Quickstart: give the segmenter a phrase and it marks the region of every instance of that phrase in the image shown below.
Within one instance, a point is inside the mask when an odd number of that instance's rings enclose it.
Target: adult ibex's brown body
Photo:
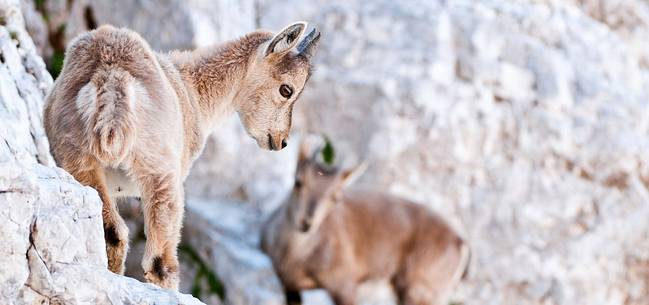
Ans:
[[[213,127],[229,114],[237,111],[247,131],[262,148],[277,150],[284,148],[290,129],[292,108],[310,73],[310,54],[319,36],[315,30],[300,41],[306,27],[306,23],[294,23],[276,35],[269,32],[257,31],[224,45],[187,52],[177,52],[166,55],[153,52],[145,41],[133,31],[106,26],[79,36],[68,47],[63,69],[46,101],[44,120],[53,155],[59,165],[68,171],[79,181],[96,189],[103,202],[103,215],[109,270],[122,274],[128,246],[128,231],[114,204],[116,196],[142,196],[147,239],[142,265],[146,279],[163,287],[176,288],[178,283],[178,264],[176,253],[183,212],[183,182],[192,163],[196,159]]]
[[[277,210],[265,224],[262,239],[262,248],[271,256],[274,267],[285,287],[288,304],[301,302],[299,290],[321,288],[328,290],[337,305],[348,305],[355,304],[356,289],[361,282],[376,279],[389,279],[401,305],[443,305],[453,287],[459,280],[468,263],[469,248],[458,235],[437,215],[419,205],[391,196],[375,192],[353,191],[343,191],[343,186],[351,175],[351,171],[340,172],[319,165],[313,159],[307,160],[301,152],[294,191],[288,202]]]

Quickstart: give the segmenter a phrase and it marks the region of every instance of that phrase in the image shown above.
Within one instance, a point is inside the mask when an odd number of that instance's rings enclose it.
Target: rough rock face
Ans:
[[[77,0],[72,6],[69,27],[66,31],[66,36],[71,37],[95,25],[106,23],[122,26],[126,26],[138,32],[150,42],[152,47],[159,50],[184,49],[214,44],[239,36],[242,29],[248,30],[254,28],[254,4],[253,0],[239,1],[229,1],[225,0],[213,1],[196,0],[186,1],[132,1],[126,0],[112,1],[90,0]]]
[[[25,30],[17,1],[2,1],[0,5],[0,116],[2,122],[0,130],[0,233],[0,304],[203,304],[192,297],[160,289],[154,286],[108,272],[101,216],[101,201],[93,189],[82,186],[63,170],[55,166],[48,149],[48,143],[41,123],[43,98],[52,81],[41,59],[36,53],[34,44]]]
[[[0,226],[0,234],[3,238],[3,246],[0,252],[0,303],[5,304],[196,304],[203,304],[190,296],[175,293],[129,278],[116,275],[108,271],[102,227],[101,203],[95,191],[89,188],[80,186],[71,176],[61,169],[49,167],[38,164],[26,165],[11,163],[0,163],[0,212],[5,220]]]
[[[627,42],[628,51],[633,57],[638,59],[640,66],[644,69],[649,69],[649,41],[647,38],[649,34],[649,10],[647,10],[647,1],[627,1],[623,0],[609,1],[587,0],[572,0],[567,2],[574,4],[592,18],[603,23]],[[552,3],[553,1],[547,1]]]
[[[254,29],[254,4],[253,0],[239,1],[206,1],[202,0],[180,1],[134,1],[122,0],[112,1],[90,0],[46,0],[38,8],[29,0],[23,0],[23,11],[26,16],[28,29],[38,37],[42,36],[42,23],[46,24],[47,32],[54,36],[60,31],[59,39],[63,46],[80,33],[106,23],[118,26],[127,26],[136,31],[149,41],[152,47],[159,50],[186,49],[214,44],[240,36],[241,30],[248,31]],[[37,43],[39,50],[48,55],[50,45]]]
[[[288,19],[303,19],[318,22],[324,33],[317,71],[299,106],[308,131],[328,134],[346,156],[353,154],[370,161],[370,169],[360,183],[380,187],[432,206],[451,218],[465,232],[474,250],[470,276],[455,298],[469,304],[645,304],[649,289],[649,245],[647,224],[649,195],[649,76],[645,57],[636,51],[638,42],[613,27],[607,15],[596,21],[564,1],[521,1],[488,1],[475,2],[431,1],[412,2],[372,1],[281,1],[260,8],[262,26],[274,28]],[[649,9],[644,1],[625,1],[633,4],[633,13],[646,18]],[[638,33],[647,31],[646,23],[636,23]]]

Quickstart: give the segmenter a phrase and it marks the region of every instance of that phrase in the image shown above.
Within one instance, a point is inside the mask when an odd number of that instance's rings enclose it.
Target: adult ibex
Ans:
[[[469,249],[465,242],[437,215],[420,205],[382,193],[344,189],[345,185],[350,183],[355,170],[340,170],[317,163],[315,157],[308,158],[303,146],[300,153],[294,188],[288,202],[275,211],[263,226],[262,239],[262,248],[271,258],[275,269],[285,289],[288,304],[301,304],[300,290],[322,288],[328,291],[337,305],[353,305],[355,301],[357,287],[364,281],[386,279],[391,282],[400,305],[443,305],[450,291],[459,281],[468,264]]]
[[[184,209],[182,184],[194,160],[198,157],[209,133],[227,116],[236,111],[248,133],[262,149],[277,150],[284,148],[290,131],[293,105],[305,86],[311,70],[311,57],[320,35],[315,29],[302,39],[307,23],[299,22],[290,25],[276,35],[265,31],[252,32],[239,39],[217,46],[167,54],[155,53],[136,32],[107,26],[85,33],[73,40],[67,49],[63,69],[47,99],[44,114],[45,126],[55,161],[83,184],[96,188],[103,202],[103,217],[109,269],[116,273],[123,273],[125,257],[128,249],[128,230],[115,205],[115,197],[136,196],[142,197],[147,239],[142,265],[147,280],[162,287],[176,289],[178,284],[178,263],[176,254]]]

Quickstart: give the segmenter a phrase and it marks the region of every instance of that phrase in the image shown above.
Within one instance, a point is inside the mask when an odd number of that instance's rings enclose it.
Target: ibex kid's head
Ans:
[[[336,167],[325,165],[317,161],[317,155],[320,151],[319,150],[309,158],[306,147],[302,143],[300,150],[294,185],[289,203],[289,218],[295,229],[303,233],[316,229],[331,209],[335,204],[342,201],[342,194],[344,187],[352,183],[364,170],[364,164],[355,167],[351,169],[341,170]]]
[[[292,114],[294,103],[302,91],[311,73],[311,59],[321,34],[314,29],[302,39],[301,39],[308,25],[304,22],[298,22],[288,26],[258,48],[256,55],[253,59],[248,74],[241,87],[244,88],[237,97],[240,102],[238,111],[242,122],[250,136],[254,138],[260,147],[270,150],[280,150],[286,146],[291,126]]]

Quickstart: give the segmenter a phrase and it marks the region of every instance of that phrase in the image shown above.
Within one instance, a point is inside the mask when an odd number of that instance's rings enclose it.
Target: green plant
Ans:
[[[41,13],[41,14],[46,22],[49,21],[49,17],[45,8],[45,0],[34,0],[36,10]]]
[[[52,77],[52,78],[56,79],[61,72],[62,68],[63,68],[64,56],[64,52],[62,51],[56,50],[50,58],[47,65],[47,69],[50,73]]]
[[[322,150],[322,154],[323,160],[327,165],[334,165],[335,157],[335,151],[333,145],[328,136],[324,135],[325,142],[325,146]]]
[[[50,73],[55,80],[61,72],[63,67],[65,52],[64,37],[66,25],[62,23],[57,29],[54,33],[50,33],[49,40],[54,50],[52,55],[47,62],[47,68]]]
[[[187,261],[194,265],[197,270],[196,274],[192,283],[191,294],[199,299],[203,293],[202,288],[203,287],[202,283],[206,283],[209,290],[208,293],[217,294],[222,301],[225,297],[225,291],[222,283],[215,274],[205,263],[194,249],[187,245],[179,245],[179,253],[188,260]]]

